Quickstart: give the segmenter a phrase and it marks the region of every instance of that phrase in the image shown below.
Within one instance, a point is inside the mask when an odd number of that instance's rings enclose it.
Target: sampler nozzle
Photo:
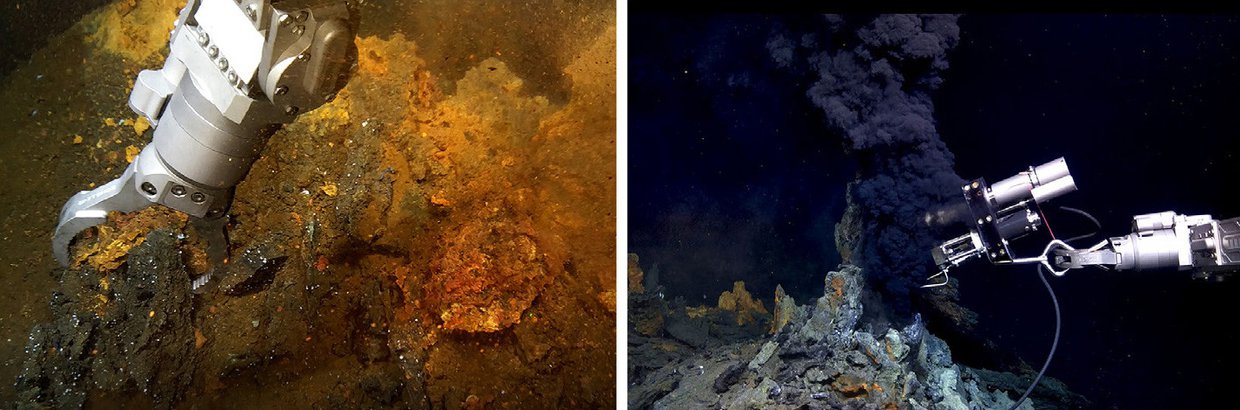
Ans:
[[[1038,230],[1046,222],[1042,219],[1040,204],[1076,190],[1076,186],[1064,158],[1060,157],[992,184],[981,178],[966,182],[961,189],[967,211],[969,231],[965,234],[944,242],[932,249],[932,256],[940,272],[927,279],[943,276],[945,281],[923,287],[938,287],[946,284],[947,270],[975,257],[985,257],[993,263],[1007,263],[1013,260],[1008,242]]]

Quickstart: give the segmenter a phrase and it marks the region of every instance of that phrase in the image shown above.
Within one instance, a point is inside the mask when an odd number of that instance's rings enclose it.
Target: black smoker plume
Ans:
[[[849,210],[837,230],[837,237],[848,238],[841,243],[841,253],[863,267],[873,287],[886,296],[886,306],[907,312],[909,292],[926,278],[929,251],[938,236],[928,220],[944,205],[956,197],[962,181],[953,170],[953,156],[936,132],[931,94],[943,81],[941,74],[948,66],[946,55],[959,41],[958,15],[884,15],[864,18],[825,17],[826,35],[796,35],[778,31],[767,44],[773,60],[787,68],[803,57],[811,63],[817,77],[807,95],[825,114],[828,125],[843,137],[845,148],[858,160],[858,175],[848,193]]]

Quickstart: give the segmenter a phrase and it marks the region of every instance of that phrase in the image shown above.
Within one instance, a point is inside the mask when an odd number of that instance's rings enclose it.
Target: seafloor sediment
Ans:
[[[71,269],[51,269],[45,256],[30,269],[54,272],[36,300],[51,313],[28,315],[35,324],[18,359],[16,391],[4,391],[7,401],[34,406],[242,407],[296,403],[307,407],[614,407],[615,67],[614,5],[544,5],[521,20],[508,6],[465,4],[396,5],[363,5],[363,24],[397,28],[395,32],[360,36],[357,72],[336,99],[277,132],[236,193],[228,225],[231,256],[200,295],[189,292],[189,278],[208,270],[202,236],[182,217],[161,207],[119,217],[79,240]],[[50,238],[56,208],[70,192],[115,176],[150,134],[124,107],[129,82],[138,70],[160,66],[168,28],[181,0],[144,2],[120,1],[89,16],[6,80],[6,102],[26,103],[29,95],[12,91],[26,87],[55,96],[58,87],[81,86],[87,74],[56,70],[68,60],[103,78],[108,87],[64,90],[92,97],[54,115],[14,119],[28,128],[46,124],[36,139],[46,144],[44,172],[56,181],[5,207],[39,210],[56,201],[52,212],[35,211]],[[449,10],[477,18],[474,43],[508,29],[512,37],[477,53],[447,58],[453,47],[433,44],[459,40],[418,32],[442,61],[427,61],[418,42],[400,32],[402,17]],[[522,24],[537,24],[561,30],[523,38]],[[28,84],[20,80],[36,71],[44,83]],[[47,253],[47,241],[28,250]]]
[[[666,300],[657,281],[644,276],[636,255],[630,255],[629,276],[630,292],[629,375],[629,407],[635,409],[719,408],[730,409],[830,409],[1008,409],[1028,385],[1031,376],[968,368],[953,362],[948,344],[927,331],[920,319],[901,329],[874,330],[861,322],[864,278],[859,268],[845,264],[825,277],[823,295],[811,304],[798,305],[792,298],[778,291],[772,315],[757,315],[766,310],[763,302],[744,293],[744,304],[732,302],[744,287],[739,281],[734,291],[723,294],[717,307],[687,307],[682,299]],[[1045,379],[1029,400],[1017,408],[1084,408],[1090,404],[1054,379]],[[746,309],[728,309],[739,305],[752,306]]]

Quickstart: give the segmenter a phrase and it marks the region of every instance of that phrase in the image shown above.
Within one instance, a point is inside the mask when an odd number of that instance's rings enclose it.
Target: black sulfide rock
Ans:
[[[220,281],[221,290],[228,296],[242,296],[256,293],[265,289],[271,285],[277,272],[281,269],[289,257],[272,245],[258,245],[247,249],[235,262],[228,267],[227,274]]]
[[[730,389],[731,386],[737,382],[737,381],[744,372],[746,368],[746,363],[736,363],[730,366],[717,377],[713,383],[713,387],[716,393],[723,393]]]

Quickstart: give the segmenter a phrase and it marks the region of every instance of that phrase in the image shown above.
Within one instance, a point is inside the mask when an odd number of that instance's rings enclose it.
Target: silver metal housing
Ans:
[[[158,203],[203,219],[223,216],[231,203],[233,189],[246,175],[272,133],[281,125],[331,100],[348,79],[357,57],[353,40],[358,21],[356,8],[344,0],[190,0],[180,13],[170,37],[170,52],[161,70],[144,70],[138,75],[128,101],[131,109],[154,124],[153,139],[119,178],[92,191],[78,193],[64,206],[53,241],[54,255],[63,266],[68,264],[68,245],[78,232],[105,221],[107,211],[131,212]]]
[[[990,185],[989,196],[995,208],[1002,208],[1032,198],[1039,202],[1044,202],[1064,194],[1075,191],[1076,187],[1069,172],[1065,159],[1061,157],[1035,167],[1030,167],[1028,170]]]
[[[1120,256],[1115,268],[1119,270],[1153,270],[1173,267],[1182,270],[1194,268],[1192,244],[1190,240],[1190,229],[1200,225],[1208,225],[1214,222],[1210,215],[1197,215],[1191,216],[1179,215],[1171,211],[1134,216],[1133,222],[1133,233],[1125,236],[1109,238],[1111,250]]]

